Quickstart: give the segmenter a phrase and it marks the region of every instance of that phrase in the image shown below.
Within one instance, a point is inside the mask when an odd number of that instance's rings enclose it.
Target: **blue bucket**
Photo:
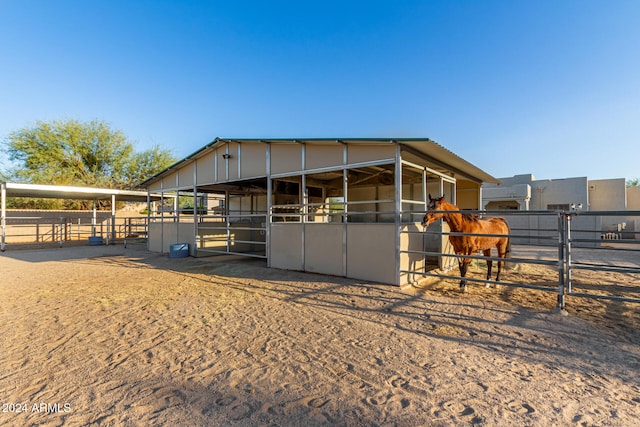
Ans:
[[[170,247],[169,257],[172,258],[185,258],[189,256],[189,244],[187,243],[180,243],[178,244],[171,244]]]
[[[91,246],[98,246],[103,245],[103,240],[102,236],[90,236],[88,239],[88,245]]]

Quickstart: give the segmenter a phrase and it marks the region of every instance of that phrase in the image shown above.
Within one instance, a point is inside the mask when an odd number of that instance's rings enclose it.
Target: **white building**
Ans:
[[[590,180],[586,177],[537,180],[530,173],[507,178],[500,178],[500,184],[484,183],[483,188],[483,208],[489,210],[582,210],[586,211],[599,210],[622,210],[633,209],[628,206],[626,183],[624,178],[600,180]]]
[[[484,210],[523,210],[540,211],[544,210],[585,211],[640,211],[640,187],[627,188],[625,178],[590,180],[586,177],[536,180],[532,174],[524,174],[506,178],[500,178],[498,184],[486,183],[482,184],[482,204]],[[634,230],[640,230],[639,220],[637,216],[620,214],[620,215],[609,214],[601,218],[601,230],[621,232],[626,229],[630,234]]]

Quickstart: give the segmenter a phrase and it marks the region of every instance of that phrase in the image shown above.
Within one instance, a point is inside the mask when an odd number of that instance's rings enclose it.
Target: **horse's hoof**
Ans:
[[[467,290],[467,286],[465,285],[461,285],[460,288],[460,292],[465,293]]]

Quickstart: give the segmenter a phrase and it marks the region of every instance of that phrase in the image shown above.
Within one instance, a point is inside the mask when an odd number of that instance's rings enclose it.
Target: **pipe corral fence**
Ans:
[[[640,211],[462,211],[485,217],[504,217],[510,226],[511,256],[505,259],[507,266],[500,281],[484,278],[485,260],[500,261],[494,249],[490,258],[479,254],[464,256],[455,254],[448,239],[449,235],[472,235],[451,232],[442,220],[425,229],[420,224],[425,210],[412,210],[401,213],[401,225],[398,230],[399,274],[410,278],[409,282],[416,284],[435,279],[461,280],[458,270],[458,260],[465,257],[473,260],[472,268],[465,278],[470,283],[532,289],[556,294],[558,308],[564,309],[567,296],[640,303]],[[325,226],[342,227],[349,223],[393,225],[395,214],[388,207],[392,200],[359,201],[347,203],[341,199],[328,203],[271,205],[269,213],[256,209],[249,212],[245,210],[211,214],[123,217],[113,218],[106,212],[101,212],[93,219],[89,211],[80,215],[58,214],[43,216],[7,216],[6,243],[13,245],[81,243],[94,236],[101,236],[107,244],[119,242],[148,241],[149,230],[168,222],[174,222],[176,233],[188,235],[197,230],[197,250],[200,255],[233,254],[263,258],[278,256],[279,247],[268,249],[270,233],[290,232],[279,227],[298,224],[318,225],[322,235],[330,231]],[[521,270],[546,271],[544,279],[531,283],[524,280]],[[345,258],[347,254],[336,251],[334,257]],[[326,251],[319,240],[317,251]],[[344,273],[337,268],[336,275]]]
[[[138,241],[146,241],[148,236],[148,216],[113,217],[110,212],[98,210],[97,214],[90,211],[19,211],[13,212],[9,210],[7,215],[2,244],[4,250],[6,246],[62,246],[68,244],[88,243],[89,239],[98,237],[106,244],[112,244],[120,242],[125,244]]]
[[[564,309],[567,296],[640,303],[640,231],[637,226],[640,221],[640,211],[484,211],[464,210],[482,217],[503,217],[509,223],[512,252],[506,262],[509,267],[503,273],[501,282],[469,275],[464,279],[481,284],[533,289],[556,294],[558,307]],[[342,250],[349,233],[342,233],[343,227],[381,225],[392,231],[397,217],[391,207],[394,201],[389,199],[357,201],[333,200],[329,203],[275,204],[267,211],[255,199],[248,203],[251,209],[228,210],[217,214],[152,218],[150,228],[158,227],[157,235],[190,242],[195,229],[195,251],[198,255],[233,254],[268,259],[289,258],[291,266],[280,260],[277,268],[300,269],[299,257],[307,261],[319,262],[312,251],[323,252],[322,261],[333,265],[324,265],[317,270],[341,276],[349,266],[350,252]],[[455,254],[447,236],[465,234],[451,232],[442,220],[425,229],[420,223],[426,211],[405,204],[405,208],[414,208],[401,212],[397,240],[399,274],[408,277],[407,282],[417,285],[431,278],[462,280],[458,272],[458,260],[464,256]],[[499,261],[495,248],[490,258],[484,257],[481,253],[463,257],[473,259],[476,270],[484,268],[486,260]],[[521,272],[527,269],[534,272],[546,272],[545,277],[533,283]],[[151,250],[162,251],[160,238]],[[283,237],[295,234],[294,245]],[[173,223],[173,227],[162,227],[167,221]],[[393,240],[393,231],[386,237]],[[343,245],[339,244],[341,232]],[[369,264],[370,269],[378,268]]]
[[[640,219],[640,211],[487,211],[465,210],[464,213],[476,214],[482,217],[501,217],[506,219],[510,227],[511,256],[505,259],[499,258],[494,247],[491,258],[476,254],[471,256],[455,254],[450,243],[440,252],[413,250],[401,250],[408,255],[418,255],[435,261],[425,264],[425,268],[403,270],[402,273],[413,275],[416,282],[431,278],[462,280],[458,272],[458,261],[462,258],[472,259],[476,269],[482,268],[485,260],[497,261],[504,260],[509,268],[503,272],[502,280],[498,281],[466,275],[465,280],[489,286],[495,285],[533,289],[557,294],[558,308],[565,309],[566,296],[640,303],[640,230],[636,230]],[[480,234],[452,233],[441,219],[426,229],[402,230],[402,234],[439,238],[451,236],[485,236]],[[540,283],[525,283],[515,267],[531,266],[535,269],[553,271],[556,280],[545,279]],[[587,272],[597,272],[597,277],[587,274]],[[447,211],[430,211],[434,213],[447,213]],[[437,263],[439,268],[427,268]]]

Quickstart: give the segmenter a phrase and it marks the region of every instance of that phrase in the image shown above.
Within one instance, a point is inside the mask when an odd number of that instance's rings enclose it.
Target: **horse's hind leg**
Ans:
[[[496,281],[498,281],[500,280],[500,276],[502,268],[503,264],[504,266],[504,261],[498,261],[498,265],[496,277]],[[501,258],[504,258],[504,256],[501,256]]]
[[[498,255],[501,260],[497,263],[498,265],[496,279],[496,281],[499,281],[502,268],[504,265],[504,259],[506,258],[507,250],[506,245],[500,245],[497,247],[498,251]]]
[[[492,265],[492,261],[489,259],[486,260],[487,266],[487,273],[486,280],[491,280]],[[490,257],[491,255],[491,249],[488,249],[483,251],[484,256],[486,257]],[[490,287],[490,286],[489,282],[488,284],[487,282],[486,287]]]

